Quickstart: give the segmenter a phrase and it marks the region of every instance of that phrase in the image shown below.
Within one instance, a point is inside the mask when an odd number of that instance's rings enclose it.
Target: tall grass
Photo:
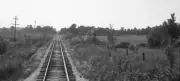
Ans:
[[[11,80],[16,81],[17,78],[23,74],[23,72],[25,65],[24,67],[24,62],[28,60],[36,51],[39,47],[40,47],[45,43],[51,39],[48,37],[42,37],[28,36],[30,37],[25,37],[25,39],[23,39],[15,41],[11,42],[13,41],[6,41],[11,44],[7,44],[8,50],[7,50],[3,53],[4,54],[0,56],[0,81],[3,80],[7,80],[7,81]],[[0,43],[0,47],[1,46],[5,43]],[[13,77],[15,75],[18,77]]]
[[[84,68],[86,71],[87,72],[83,72],[84,77],[90,80],[91,81],[179,81],[180,77],[179,76],[179,70],[177,69],[171,69],[171,68],[167,66],[165,67],[160,66],[162,65],[157,64],[155,65],[157,66],[152,69],[147,71],[143,71],[139,68],[140,69],[133,69],[133,67],[130,62],[126,57],[120,57],[114,56],[110,57],[106,56],[101,56],[97,57],[94,57],[90,59],[89,58],[88,65],[90,67],[84,67]],[[83,69],[79,69],[80,72]],[[139,67],[141,67],[140,65]]]
[[[170,66],[161,64],[159,61],[151,62],[149,62],[156,66],[150,69],[146,70],[143,70],[144,66],[146,66],[149,61],[153,61],[152,60],[148,60],[148,62],[146,62],[142,61],[142,63],[138,64],[133,64],[132,60],[133,61],[135,61],[140,60],[137,62],[140,62],[141,60],[142,59],[138,58],[135,60],[129,59],[128,56],[124,56],[127,54],[123,54],[120,56],[108,56],[104,49],[102,53],[102,51],[98,51],[98,48],[92,46],[90,40],[83,41],[78,38],[76,38],[76,39],[72,37],[70,41],[69,40],[71,46],[78,45],[75,48],[76,53],[74,54],[73,55],[74,58],[79,61],[80,64],[77,66],[79,71],[83,74],[83,76],[91,81],[179,81],[180,79],[180,74],[179,70],[180,68],[170,68]],[[163,63],[165,62],[164,60]]]
[[[9,43],[0,36],[0,55],[4,55],[2,54],[5,53],[7,51],[8,45]]]

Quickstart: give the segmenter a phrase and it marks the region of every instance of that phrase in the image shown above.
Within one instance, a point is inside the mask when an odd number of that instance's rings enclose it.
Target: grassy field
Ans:
[[[127,54],[125,49],[120,49],[116,52],[112,50],[110,51],[110,55],[108,50],[105,46],[101,45],[98,45],[98,46],[88,43],[90,41],[84,41],[84,43],[79,42],[75,43],[74,42],[76,41],[69,39],[65,41],[66,45],[68,45],[74,49],[75,53],[71,53],[72,57],[73,57],[74,63],[79,71],[80,72],[81,72],[83,76],[91,81],[96,81],[100,80],[105,81],[116,81],[114,80],[122,81],[126,81],[130,79],[132,79],[132,77],[137,78],[136,81],[143,81],[148,80],[148,77],[151,77],[151,80],[156,79],[161,80],[165,79],[171,75],[168,75],[162,74],[163,78],[157,77],[159,78],[155,77],[155,75],[159,75],[159,73],[164,72],[168,72],[166,70],[169,65],[169,63],[165,54],[163,50],[157,49],[144,48],[140,47],[137,53],[129,50]],[[132,44],[146,43],[146,38],[147,37],[143,36],[129,35],[131,36],[119,36],[117,39],[116,44],[122,41],[130,42]],[[180,58],[177,51],[175,52],[176,58],[176,67],[179,68],[179,58]],[[99,36],[97,37],[100,41],[107,42],[107,40],[105,36]],[[143,60],[142,52],[146,53],[145,54],[145,60]],[[175,70],[177,71],[173,73],[178,73],[179,71]],[[131,80],[129,81],[135,81],[135,79]],[[173,77],[177,75],[172,75]],[[73,45],[70,44],[73,43]]]
[[[6,49],[6,51],[0,54],[0,81],[18,81],[16,80],[20,78],[19,77],[29,76],[27,75],[31,73],[29,72],[25,72],[27,68],[28,64],[30,64],[31,63],[26,64],[37,50],[47,42],[51,40],[51,37],[37,36],[33,35],[35,36],[27,36],[29,37],[22,36],[25,38],[17,39],[16,41],[12,41],[11,37],[4,36],[0,38],[4,40],[0,40],[0,47],[3,46],[4,46],[3,49]],[[6,44],[5,42],[5,44],[2,42],[6,41],[8,43]],[[35,67],[30,67],[28,68],[32,69]],[[2,48],[0,48],[0,52],[2,49]],[[35,60],[30,60],[33,61]]]
[[[131,42],[129,43],[133,44],[146,43],[147,39],[146,41],[146,36],[144,35],[138,35],[140,36],[136,35],[124,35],[120,36],[116,36],[118,37],[115,39],[117,39],[115,43],[117,44],[121,42]],[[96,38],[101,41],[105,42],[109,41],[107,39],[107,36],[97,36]]]
[[[137,53],[135,53],[131,51],[129,51],[130,58],[136,57],[141,58],[142,58],[142,54],[144,51],[145,55],[145,58],[150,61],[153,62],[153,61],[158,59],[161,63],[166,65],[168,64],[167,57],[164,51],[160,49],[152,49],[145,47],[146,48],[140,47]],[[130,42],[128,43],[132,44],[147,43],[147,40],[145,35],[121,35],[123,36],[118,36],[116,41],[115,44],[119,44],[121,42]],[[99,40],[107,43],[107,36],[97,36],[98,41]],[[180,59],[180,55],[179,57],[178,52],[179,48],[175,49],[176,52],[173,53],[177,56],[176,59],[176,63],[179,63]],[[118,50],[117,55],[122,54],[126,54],[126,50],[122,49],[119,49],[119,52]],[[151,65],[148,65],[149,68],[153,68],[154,64],[152,62],[152,64],[148,62]],[[134,63],[135,63],[135,65],[137,60],[134,60],[133,64]]]

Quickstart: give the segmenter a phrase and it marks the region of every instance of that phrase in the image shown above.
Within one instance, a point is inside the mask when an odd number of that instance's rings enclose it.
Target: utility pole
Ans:
[[[113,25],[111,24],[109,24],[111,30],[113,27]]]
[[[15,18],[13,18],[15,21],[14,26],[15,24],[14,35],[14,40],[16,40],[16,25],[18,25],[20,24],[17,24],[17,21],[18,19],[16,15]]]
[[[36,28],[36,19],[34,22],[34,28]]]

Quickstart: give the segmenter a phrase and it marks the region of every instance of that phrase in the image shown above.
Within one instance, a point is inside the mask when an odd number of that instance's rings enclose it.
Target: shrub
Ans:
[[[9,78],[13,77],[14,75],[16,76],[17,72],[19,76],[24,74],[20,73],[18,73],[24,70],[24,66],[23,65],[26,60],[27,60],[36,52],[37,48],[38,48],[48,41],[49,41],[50,38],[48,37],[39,38],[39,37],[32,36],[30,37],[25,40],[22,39],[20,40],[10,42],[10,45],[9,44],[9,42],[4,40],[4,39],[1,38],[0,41],[0,54],[2,52],[6,54],[4,55],[0,55],[0,81],[3,80],[7,80],[9,81]],[[13,47],[9,49],[8,48],[10,47],[8,46],[11,46]],[[5,49],[3,48],[7,48]],[[7,51],[6,49],[8,49]],[[14,81],[14,79],[12,80]]]
[[[76,39],[72,39],[70,45],[74,45],[82,43],[82,40]]]
[[[129,48],[127,47],[131,44],[128,42],[122,42],[119,44],[115,45],[115,48]]]
[[[7,80],[8,79],[15,73],[20,69],[22,69],[21,66],[22,68],[22,63],[23,63],[22,59],[18,59],[12,58],[6,55],[5,55],[1,57],[2,59],[0,61],[0,66],[1,64],[0,69],[0,80]]]
[[[147,42],[149,46],[149,47],[153,48],[154,47],[158,47],[158,49],[161,45],[162,40],[160,36],[149,35],[151,36],[147,36]]]
[[[0,38],[0,55],[1,55],[7,51],[8,45],[9,42],[5,41],[1,36]]]
[[[68,31],[65,35],[64,39],[70,39],[74,37],[75,36],[71,33],[69,32]]]
[[[70,45],[74,45],[83,43],[84,44],[88,44],[101,45],[106,45],[106,43],[98,40],[97,38],[95,43],[94,40],[92,36],[80,36],[82,37],[77,36],[72,38],[71,37],[70,43],[71,41]]]
[[[141,43],[137,45],[140,47],[147,47],[147,44],[145,43]]]

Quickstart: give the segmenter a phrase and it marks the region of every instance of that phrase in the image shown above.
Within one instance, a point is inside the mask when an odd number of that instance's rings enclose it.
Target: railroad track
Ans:
[[[45,61],[42,66],[40,72],[39,76],[37,77],[37,81],[76,81],[75,76],[74,77],[73,72],[70,64],[66,54],[65,51],[65,50],[61,41],[60,42],[58,35],[56,39],[52,41],[52,46],[51,44],[50,49],[46,58],[45,57]]]

